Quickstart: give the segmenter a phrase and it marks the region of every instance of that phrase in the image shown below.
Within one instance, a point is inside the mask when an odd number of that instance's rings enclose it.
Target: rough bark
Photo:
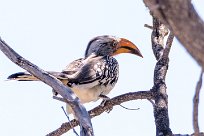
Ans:
[[[176,37],[182,44],[187,50],[193,58],[197,61],[200,66],[204,69],[204,23],[195,10],[193,5],[191,4],[191,0],[143,0],[145,4],[150,10],[154,16],[161,20],[161,22],[165,24],[174,34]]]
[[[159,136],[168,136],[172,135],[172,132],[169,125],[168,106],[168,97],[167,93],[165,80],[169,62],[169,54],[173,40],[174,36],[171,32],[169,35],[166,44],[164,44],[164,37],[168,34],[168,30],[165,25],[160,22],[159,20],[154,17],[153,18],[153,29],[151,37],[152,41],[152,48],[156,59],[158,60],[155,67],[154,72],[154,85],[152,89],[154,92],[154,96],[155,103],[153,103],[154,110],[154,114],[156,129],[156,135]]]

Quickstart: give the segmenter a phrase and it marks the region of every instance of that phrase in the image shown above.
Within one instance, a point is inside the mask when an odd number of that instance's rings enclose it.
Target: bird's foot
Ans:
[[[100,94],[99,97],[103,99],[100,105],[100,106],[104,107],[107,101],[111,100],[110,99],[108,96]],[[114,108],[112,107],[108,109],[105,111],[108,113],[110,113],[110,111]]]
[[[102,94],[101,94],[98,96],[102,99],[103,99],[100,105],[100,106],[104,107],[106,102],[111,99],[107,96]]]

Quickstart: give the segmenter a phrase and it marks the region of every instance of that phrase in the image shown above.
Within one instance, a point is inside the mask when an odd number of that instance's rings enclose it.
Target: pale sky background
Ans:
[[[61,71],[70,62],[78,58],[83,57],[88,41],[94,37],[100,35],[108,34],[129,39],[137,45],[141,51],[144,57],[143,59],[133,55],[125,54],[116,57],[120,65],[120,73],[119,80],[115,88],[109,95],[110,98],[124,93],[142,90],[147,90],[151,88],[153,84],[153,71],[156,62],[151,49],[151,30],[144,28],[144,24],[152,24],[152,19],[147,8],[143,4],[142,0],[62,0],[1,0],[0,17],[0,36],[4,40],[15,50],[24,57],[45,70],[50,70]],[[0,127],[2,136],[42,136],[54,130],[67,120],[61,108],[65,104],[52,99],[52,95],[51,88],[43,83],[39,82],[26,82],[4,81],[10,74],[24,70],[19,67],[6,58],[0,51]],[[180,44],[177,40],[174,40],[170,55],[170,64],[166,80],[169,98],[169,110],[170,124],[171,128],[174,133],[189,134],[193,133],[192,120],[192,100],[201,69]],[[140,110],[134,111],[129,111],[117,106],[108,114],[104,113],[96,118],[92,119],[93,128],[96,136],[125,136],[131,136],[135,135],[146,136],[155,136],[155,127],[152,106],[147,100],[139,100],[123,103],[126,107],[133,108],[140,108]],[[204,87],[200,93],[199,118],[200,130],[204,132]],[[200,15],[204,18],[204,0],[193,0],[194,4]],[[85,105],[88,110],[95,106],[100,102]],[[70,130],[69,135],[75,135]]]

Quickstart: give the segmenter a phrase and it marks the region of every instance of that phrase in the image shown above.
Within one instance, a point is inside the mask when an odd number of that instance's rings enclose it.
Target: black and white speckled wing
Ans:
[[[110,84],[114,85],[117,81],[118,77],[118,62],[112,57],[110,57],[106,56],[106,57],[91,55],[91,56],[85,59],[80,59],[76,60],[69,64],[66,68],[66,69],[61,72],[67,74],[68,78],[68,86],[73,87],[71,86],[78,85],[84,85],[89,88],[99,85],[105,85]]]
[[[85,59],[81,58],[76,60],[75,60],[68,65],[67,64],[66,68],[61,72],[68,75],[72,75],[76,73],[78,70],[79,72],[79,70],[83,65],[83,60]]]

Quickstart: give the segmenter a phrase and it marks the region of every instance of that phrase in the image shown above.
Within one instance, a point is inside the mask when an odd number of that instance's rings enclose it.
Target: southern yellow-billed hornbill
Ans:
[[[85,57],[76,60],[72,62],[61,72],[53,72],[47,71],[51,74],[56,77],[66,85],[71,88],[78,97],[82,103],[87,103],[91,101],[95,101],[101,98],[105,98],[108,93],[112,90],[116,83],[118,79],[119,73],[119,66],[117,60],[112,56],[122,53],[129,53],[137,55],[142,57],[142,55],[137,47],[133,43],[126,39],[107,35],[102,35],[104,36],[99,36],[92,39],[88,44],[87,48],[85,52]],[[22,81],[37,81],[38,79],[26,72],[19,72],[9,76],[8,79]],[[68,105],[67,108],[68,112],[73,112]]]

